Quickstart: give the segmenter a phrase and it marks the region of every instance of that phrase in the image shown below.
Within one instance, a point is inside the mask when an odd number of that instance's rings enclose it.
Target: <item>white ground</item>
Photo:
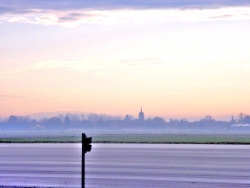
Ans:
[[[233,187],[237,188],[242,187],[250,187],[250,146],[222,145],[161,145],[139,144],[93,144],[93,148],[91,152],[86,154],[86,187],[107,188],[119,188],[154,187],[158,188],[163,187],[177,187],[181,188],[196,187],[202,188],[211,187]],[[81,144],[0,144],[0,187],[7,186],[21,186],[54,187],[81,187]]]

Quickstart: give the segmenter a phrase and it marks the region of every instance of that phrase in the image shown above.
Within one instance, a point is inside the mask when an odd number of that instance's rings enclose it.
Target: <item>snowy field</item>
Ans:
[[[244,187],[250,187],[250,146],[246,145],[191,145],[133,144],[93,144],[93,148],[91,152],[86,154],[86,187],[93,188],[127,188],[176,187],[182,188],[195,187],[203,188],[210,187],[233,187],[237,188]],[[81,144],[0,144],[0,187],[10,187],[14,186],[27,187],[81,187]]]

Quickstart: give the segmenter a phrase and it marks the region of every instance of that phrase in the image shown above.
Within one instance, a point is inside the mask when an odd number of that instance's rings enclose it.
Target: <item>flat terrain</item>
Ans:
[[[88,136],[92,136],[93,143],[140,143],[151,144],[155,143],[166,144],[224,144],[250,144],[250,134],[210,134],[212,133],[204,134],[159,134],[127,134],[129,133],[124,134],[120,134],[114,133],[116,134],[87,134]],[[74,133],[76,134],[68,133],[61,134],[60,132],[56,133],[51,133],[41,133],[37,134],[33,133],[18,133],[0,134],[0,143],[81,143],[81,133]]]
[[[250,187],[250,145],[215,145],[163,144],[94,144],[91,152],[86,154],[86,187],[93,188],[124,188],[155,187],[160,188],[167,187],[180,188],[203,187],[201,188],[214,187],[226,188],[231,187]],[[9,186],[19,186],[23,187],[27,186],[46,187],[80,187],[81,181],[81,144],[0,144],[0,187]]]

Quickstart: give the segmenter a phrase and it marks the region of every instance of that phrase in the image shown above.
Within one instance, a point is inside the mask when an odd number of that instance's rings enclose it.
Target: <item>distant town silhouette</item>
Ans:
[[[12,115],[7,118],[0,119],[0,130],[3,131],[48,131],[53,130],[57,131],[66,130],[78,130],[85,131],[89,130],[108,131],[192,131],[213,132],[250,131],[250,116],[241,112],[236,119],[232,116],[231,121],[223,121],[215,120],[212,116],[208,115],[198,121],[193,121],[191,122],[186,119],[171,119],[167,121],[160,117],[149,118],[145,119],[144,113],[142,107],[138,115],[138,118],[136,118],[131,115],[125,115],[125,117],[108,115],[91,113],[87,114],[63,114],[48,118],[46,117],[42,118],[39,120],[24,116],[18,116]]]

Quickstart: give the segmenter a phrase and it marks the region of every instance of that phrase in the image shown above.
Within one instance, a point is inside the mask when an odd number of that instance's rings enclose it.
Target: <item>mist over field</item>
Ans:
[[[250,187],[250,108],[250,0],[244,0],[102,0],[0,0],[0,187],[29,187],[78,188],[81,184],[86,154],[86,188],[163,188],[167,187],[174,188],[245,188]]]
[[[235,119],[232,115],[230,120],[226,121],[218,120],[209,115],[195,121],[190,121],[186,119],[172,119],[166,120],[160,117],[145,118],[142,108],[137,118],[131,115],[126,115],[125,117],[91,113],[87,114],[72,114],[68,113],[47,117],[37,119],[26,116],[16,116],[12,115],[4,119],[0,119],[0,131],[32,131],[36,132],[57,131],[88,131],[92,132],[96,131],[105,133],[106,132],[123,133],[121,132],[148,133],[172,132],[201,133],[212,132],[219,133],[242,132],[242,133],[250,131],[250,116],[241,112]]]
[[[144,118],[144,112],[141,110],[138,115],[138,119],[129,114],[124,117],[107,115],[100,115],[91,113],[87,114],[62,114],[55,116],[55,114],[47,118],[34,119],[27,117],[14,116],[4,119],[0,122],[0,142],[5,143],[77,143],[81,142],[81,132],[93,137],[93,143],[143,143],[166,144],[170,143],[203,144],[250,144],[250,116],[242,113],[235,119],[232,117],[230,121],[220,121],[213,119],[210,115],[196,121],[189,121],[185,119],[171,119],[167,121],[160,117],[148,118]]]

